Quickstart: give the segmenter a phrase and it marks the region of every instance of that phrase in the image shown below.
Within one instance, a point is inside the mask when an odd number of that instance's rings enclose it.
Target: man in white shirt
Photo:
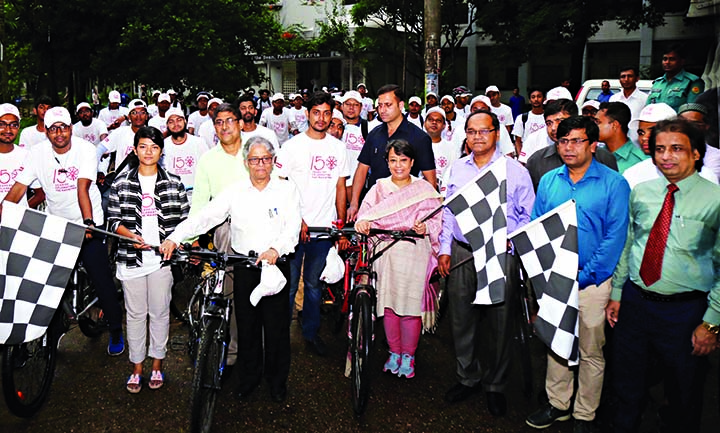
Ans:
[[[302,133],[306,131],[308,127],[307,108],[303,106],[304,101],[302,95],[298,94],[291,94],[289,99],[290,99],[292,105],[289,108],[291,119],[294,119],[295,125],[297,129],[298,133]]]
[[[522,114],[516,117],[512,133],[515,139],[516,154],[520,155],[523,147],[523,143],[532,133],[545,128],[544,109],[544,94],[542,90],[536,88],[531,90],[529,98],[530,99],[531,111]]]
[[[92,143],[97,147],[99,143],[106,139],[108,135],[108,131],[105,123],[98,119],[93,117],[93,113],[90,104],[85,101],[77,105],[76,113],[79,121],[73,125],[73,135],[84,139]],[[109,156],[99,160],[98,172],[106,173],[110,160]]]
[[[121,166],[128,155],[134,152],[134,140],[135,134],[139,128],[146,125],[148,116],[145,102],[139,99],[134,99],[128,104],[130,108],[128,115],[130,122],[130,126],[125,126],[118,128],[115,132],[111,134],[97,146],[97,152],[99,160],[108,153],[114,153],[115,171]]]
[[[424,127],[424,118],[420,114],[422,106],[422,102],[420,98],[416,96],[411,96],[408,101],[408,111],[406,115],[407,120],[422,130]]]
[[[455,102],[452,96],[446,95],[441,98],[441,106],[445,113],[446,120],[446,124],[442,134],[444,139],[452,143],[454,135],[457,131],[464,128],[465,121],[465,117],[458,114],[458,113],[455,109]],[[431,112],[429,109],[427,113]]]
[[[191,113],[187,120],[187,127],[190,134],[194,135],[198,135],[197,132],[199,128],[202,124],[210,119],[208,112],[208,103],[212,96],[207,91],[202,91],[197,94],[196,99],[198,110]]]
[[[156,110],[156,114],[148,121],[148,125],[156,128],[162,132],[165,137],[167,137],[167,123],[166,112],[170,109],[171,105],[171,98],[167,93],[163,93],[158,96]],[[148,114],[150,114],[149,106],[148,108]]]
[[[460,156],[460,146],[454,142],[446,140],[442,137],[442,133],[445,129],[444,127],[446,120],[446,112],[442,109],[438,107],[432,107],[428,112],[425,119],[424,130],[431,137],[436,169],[436,176],[440,191],[443,191],[442,180],[445,172]]]
[[[197,164],[200,158],[208,149],[203,140],[199,137],[189,134],[183,111],[176,108],[171,108],[167,113],[167,127],[170,135],[165,139],[165,146],[163,150],[163,155],[162,164],[169,172],[179,176],[187,192],[188,203],[192,204],[192,193],[194,185],[195,173],[197,169]]]
[[[211,120],[210,122],[205,122],[199,127],[198,132],[198,136],[203,139],[208,149],[212,148],[218,144],[218,138],[215,132],[214,124]],[[218,106],[223,103],[223,100],[219,98],[212,98],[208,103],[208,114],[212,120],[214,116]]]
[[[507,128],[508,133],[511,132],[514,125],[514,120],[512,114],[512,109],[508,106],[500,102],[501,94],[497,86],[491,85],[486,88],[485,95],[490,99],[491,103],[490,109],[498,118],[499,122]]]
[[[328,131],[328,134],[341,141],[344,133],[346,122],[343,115],[341,111],[334,109],[332,117]]]
[[[703,131],[706,142],[706,151],[703,160],[703,166],[700,174],[702,177],[704,171],[709,171],[720,179],[720,150],[709,144],[710,140],[709,137],[710,133],[709,116],[708,106],[700,103],[687,103],[680,106],[678,110],[678,116],[683,118],[691,122],[697,127]],[[716,105],[711,105],[712,109],[716,108]]]
[[[554,100],[552,104],[545,107],[544,116],[546,127],[530,134],[523,144],[521,152],[518,158],[519,162],[526,164],[529,158],[536,152],[548,146],[554,146],[557,141],[555,134],[558,126],[561,121],[578,113],[577,106],[571,99],[561,99],[559,100]],[[548,112],[546,109],[553,108]]]
[[[0,203],[13,185],[19,173],[23,171],[25,161],[29,148],[15,146],[14,142],[18,135],[20,122],[21,117],[18,108],[11,104],[0,104]],[[23,195],[20,200],[20,204],[35,208],[44,200],[45,196],[43,191],[37,182],[31,185],[34,194],[29,200]]]
[[[351,174],[346,181],[346,185],[348,188],[348,193],[351,193],[352,181],[352,176],[358,164],[357,159],[365,143],[365,139],[368,133],[368,122],[360,117],[363,97],[357,91],[349,91],[340,99],[340,105],[345,121],[345,126],[342,140],[345,144],[347,150],[349,170]]]
[[[637,82],[639,78],[637,68],[633,66],[629,66],[620,70],[620,75],[619,79],[622,90],[621,92],[616,92],[610,97],[609,102],[623,102],[631,109],[631,118],[633,119],[637,118],[645,105],[647,100],[647,94],[640,91],[637,87]]]
[[[151,98],[153,103],[148,105],[148,114],[152,117],[154,117],[158,115],[158,109],[157,102],[158,104],[158,99],[162,92],[158,90],[153,90]]]
[[[301,273],[301,264],[304,284],[302,334],[307,343],[321,356],[326,355],[326,346],[318,334],[320,323],[321,282],[319,278],[325,265],[327,254],[332,244],[327,240],[310,239],[307,226],[322,227],[330,227],[336,219],[346,220],[346,195],[345,180],[350,175],[347,163],[347,155],[345,145],[327,133],[332,117],[333,104],[331,95],[324,92],[316,92],[309,101],[309,129],[304,133],[296,136],[286,142],[278,154],[276,164],[279,176],[288,178],[296,184],[301,197],[302,228],[300,234],[300,242],[297,246],[291,264],[290,307],[292,312]]]
[[[275,133],[280,146],[289,139],[290,134],[295,135],[297,131],[294,121],[290,116],[289,111],[284,108],[285,101],[283,93],[275,93],[270,99],[273,108],[266,109],[261,115],[259,124],[266,127]]]
[[[20,138],[18,143],[20,147],[30,147],[46,139],[44,123],[44,118],[46,111],[52,107],[52,100],[47,96],[40,96],[35,101],[33,109],[33,113],[36,117],[36,125],[29,126],[23,129],[20,134]]]
[[[356,89],[361,96],[362,109],[360,113],[360,118],[366,120],[370,120],[368,114],[373,111],[374,103],[373,99],[368,96],[367,88],[364,83],[359,83],[356,88]]]
[[[113,131],[121,126],[126,125],[128,120],[127,116],[129,111],[128,108],[120,106],[121,100],[121,95],[116,89],[110,92],[108,97],[109,101],[109,105],[101,110],[98,115],[98,118],[105,123],[109,132]]]
[[[271,142],[276,149],[280,148],[279,142],[276,134],[268,128],[262,125],[258,125],[256,121],[255,103],[251,94],[246,93],[238,100],[238,107],[243,123],[241,130],[241,137],[243,142],[247,142],[252,136],[260,136]]]
[[[74,222],[90,226],[102,226],[104,222],[100,193],[96,185],[97,163],[94,145],[78,137],[73,137],[70,113],[64,107],[54,107],[46,112],[44,121],[48,140],[42,142],[30,149],[24,168],[16,177],[16,182],[5,197],[7,201],[17,203],[23,198],[29,185],[38,181],[45,192],[48,213],[65,218]],[[118,301],[116,289],[109,267],[107,246],[103,241],[104,235],[89,230],[80,252],[80,257],[94,286],[105,317],[109,321],[110,330],[109,355],[116,356],[124,353],[124,341],[122,333],[122,313]]]
[[[421,112],[421,116],[425,117],[427,113],[428,110],[433,107],[438,106],[438,97],[436,93],[431,91],[426,94],[426,104],[422,111]]]

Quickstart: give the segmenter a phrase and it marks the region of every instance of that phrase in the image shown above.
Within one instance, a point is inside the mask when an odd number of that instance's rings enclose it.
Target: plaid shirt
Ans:
[[[108,226],[110,231],[115,232],[121,224],[133,233],[142,233],[141,207],[142,203],[142,191],[138,176],[138,168],[133,168],[120,174],[113,183],[110,194],[108,210]],[[185,189],[178,176],[169,173],[159,166],[155,185],[154,198],[158,213],[159,238],[162,243],[181,221],[187,218],[189,211],[189,206]],[[137,267],[142,266],[142,251],[132,247],[132,243],[125,241],[119,241],[117,260],[129,267]]]

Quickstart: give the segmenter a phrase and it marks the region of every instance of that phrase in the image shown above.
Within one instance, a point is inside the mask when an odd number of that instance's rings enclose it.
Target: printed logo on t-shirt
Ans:
[[[60,169],[55,169],[53,175],[53,184],[56,192],[65,192],[75,190],[77,189],[77,184],[76,182],[79,176],[79,168],[72,166],[71,167]]]
[[[157,216],[157,210],[154,201],[154,196],[151,194],[143,193],[142,198],[142,204],[141,217],[152,217]]]
[[[528,135],[541,129],[544,129],[546,125],[537,123],[532,123],[530,126]]]
[[[346,147],[348,150],[355,151],[361,151],[364,144],[365,140],[361,134],[356,134],[353,132],[348,132],[345,137]]]
[[[331,155],[329,156],[316,155],[312,157],[311,164],[311,178],[316,179],[332,179],[332,171],[337,167],[338,163],[336,157]]]
[[[440,168],[444,168],[448,165],[448,161],[446,157],[442,156],[435,159],[436,165],[436,167]]]
[[[0,193],[5,193],[9,192],[13,185],[16,177],[23,169],[21,166],[20,168],[9,171],[5,169],[0,170]]]
[[[83,135],[83,139],[92,143],[95,143],[96,141],[96,137],[94,133],[88,133]]]
[[[187,155],[189,156],[178,156],[174,158],[172,162],[173,164],[174,173],[178,175],[182,175],[193,174],[193,168],[195,164],[195,160],[193,156]]]
[[[275,133],[280,135],[284,134],[287,130],[287,123],[283,121],[279,121],[281,122],[274,122],[272,126]]]

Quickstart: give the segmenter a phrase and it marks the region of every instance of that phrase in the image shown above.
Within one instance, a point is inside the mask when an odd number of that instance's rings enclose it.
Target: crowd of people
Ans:
[[[572,198],[576,201],[579,257],[579,367],[547,351],[546,403],[527,416],[526,423],[537,430],[574,417],[574,432],[592,431],[605,380],[606,321],[613,330],[611,391],[618,404],[612,419],[613,432],[637,432],[652,368],[657,362],[665,381],[667,431],[699,431],[707,356],[718,347],[720,324],[720,156],[717,139],[717,92],[703,92],[702,81],[685,70],[682,48],[674,46],[663,56],[664,72],[647,95],[637,89],[638,69],[632,66],[620,68],[621,91],[578,107],[565,87],[529,90],[529,108],[517,89],[506,106],[496,85],[489,85],[480,96],[461,86],[451,95],[406,96],[397,84],[379,87],[373,102],[364,83],[346,92],[302,91],[288,96],[263,90],[228,103],[201,91],[196,96],[196,110],[189,114],[174,91],[153,92],[151,105],[138,98],[121,107],[120,92],[110,91],[108,105],[94,118],[92,106],[83,102],[75,107],[76,124],[65,107],[53,107],[50,98],[36,98],[33,111],[38,123],[19,132],[20,112],[12,104],[0,104],[0,169],[9,176],[1,179],[0,199],[36,207],[44,202],[47,212],[122,235],[115,261],[125,297],[126,339],[102,233],[88,231],[80,256],[94,283],[110,330],[108,355],[122,355],[127,343],[132,370],[125,387],[131,393],[163,387],[173,275],[166,263],[178,246],[212,230],[219,251],[258,252],[260,267],[243,269],[225,281],[225,291],[234,296],[234,325],[228,363],[240,377],[239,398],[248,397],[266,377],[273,401],[285,401],[290,370],[290,326],[302,277],[302,335],[312,352],[324,357],[328,351],[320,334],[321,275],[332,242],[310,237],[308,226],[330,227],[336,219],[355,223],[356,231],[367,234],[370,228],[413,230],[426,238],[414,244],[399,242],[377,264],[378,316],[382,317],[390,353],[382,370],[409,379],[415,376],[416,351],[422,330],[433,331],[437,300],[428,280],[435,268],[446,281],[457,381],[444,396],[452,404],[484,391],[489,412],[496,417],[506,414],[514,324],[519,314],[511,300],[519,295],[519,260],[509,244],[504,303],[474,305],[478,284],[473,249],[449,208],[437,212],[442,203],[493,164],[506,165],[507,232],[514,231]],[[280,272],[286,281],[281,291],[259,297],[255,290],[264,272]],[[153,359],[148,381],[143,376],[143,362]],[[340,239],[338,249],[347,248],[348,239]]]

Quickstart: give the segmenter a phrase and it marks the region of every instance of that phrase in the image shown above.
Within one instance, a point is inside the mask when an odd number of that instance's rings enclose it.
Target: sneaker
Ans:
[[[527,417],[526,424],[537,429],[544,429],[550,426],[557,421],[565,421],[571,419],[571,410],[561,410],[556,408],[549,403],[548,403]]]
[[[390,352],[390,355],[383,368],[383,372],[390,372],[393,374],[397,375],[400,367],[400,363],[401,357],[399,353]]]
[[[113,356],[118,356],[125,352],[125,345],[123,335],[121,330],[116,331],[110,331],[110,337],[109,342],[107,350],[108,355]]]
[[[414,356],[407,354],[402,354],[402,361],[400,367],[398,371],[398,376],[400,377],[404,376],[409,379],[414,377],[415,373],[414,372]]]

